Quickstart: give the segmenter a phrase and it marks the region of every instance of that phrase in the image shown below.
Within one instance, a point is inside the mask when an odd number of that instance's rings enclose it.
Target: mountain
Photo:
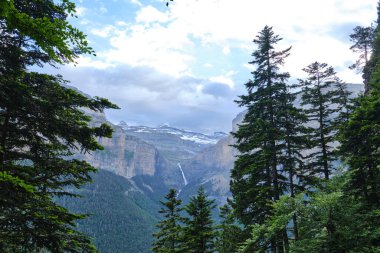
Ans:
[[[204,186],[206,193],[220,205],[224,204],[229,196],[230,171],[238,153],[232,146],[236,143],[232,136],[224,133],[217,133],[210,135],[179,129],[168,125],[162,125],[157,127],[137,126],[129,126],[123,122],[116,125],[109,123],[114,129],[113,137],[99,139],[100,144],[106,149],[89,154],[77,154],[76,158],[85,159],[101,171],[94,175],[94,183],[79,191],[84,197],[80,199],[62,199],[64,205],[77,212],[95,214],[88,219],[79,222],[79,229],[94,237],[97,245],[105,253],[111,252],[116,253],[149,252],[151,236],[155,223],[158,218],[159,202],[171,187],[179,190],[179,196],[186,204],[190,196],[195,195],[200,185]],[[92,124],[97,125],[107,122],[105,115],[100,113],[87,112],[92,118]],[[245,116],[243,111],[232,121],[232,131],[236,131]],[[364,88],[360,85],[348,85],[349,90],[354,92],[354,97]]]
[[[94,182],[80,189],[73,189],[73,192],[80,194],[83,198],[62,198],[57,201],[76,213],[87,213],[92,214],[86,219],[78,222],[78,229],[94,238],[94,242],[103,253],[111,252],[115,253],[150,252],[151,236],[155,224],[159,218],[159,202],[167,192],[169,188],[175,188],[180,191],[186,189],[186,194],[181,193],[181,197],[188,197],[199,185],[196,179],[200,177],[190,171],[187,176],[181,164],[188,164],[197,156],[210,150],[221,141],[228,139],[228,135],[220,132],[213,135],[202,134],[175,128],[165,125],[159,127],[129,126],[125,124],[114,125],[108,122],[104,114],[86,111],[92,118],[91,125],[99,125],[106,122],[111,125],[114,131],[112,138],[103,138],[98,140],[105,149],[91,154],[75,154],[75,158],[84,159],[100,170],[93,176]],[[225,191],[219,193],[225,196]],[[190,185],[195,187],[185,187]]]
[[[208,135],[171,127],[169,125],[165,124],[158,127],[136,126],[129,126],[122,122],[118,125],[124,129],[127,135],[134,136],[156,147],[165,158],[175,163],[181,162],[187,159],[192,159],[197,154],[201,152],[206,148],[215,145],[219,140],[229,136],[222,132],[218,132],[213,135]]]

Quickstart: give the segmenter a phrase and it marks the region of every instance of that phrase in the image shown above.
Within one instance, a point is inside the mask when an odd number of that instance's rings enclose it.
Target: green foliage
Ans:
[[[313,123],[312,131],[309,138],[315,151],[310,156],[310,161],[312,164],[312,170],[315,175],[323,175],[325,179],[329,179],[330,176],[333,169],[332,161],[336,159],[334,152],[333,142],[336,140],[336,133],[337,129],[334,120],[334,114],[337,114],[341,108],[335,103],[342,102],[346,102],[347,97],[344,85],[341,80],[337,77],[333,68],[324,63],[315,62],[303,69],[308,74],[308,78],[304,80],[300,80],[300,85],[302,88],[302,104],[307,106],[305,112],[308,118],[308,121]],[[341,99],[346,95],[346,101]],[[334,86],[338,86],[338,91]]]
[[[355,44],[350,48],[361,53],[360,58],[353,67],[363,70],[363,75],[367,95],[352,101],[344,83],[336,77],[334,69],[326,64],[315,62],[304,69],[309,78],[300,81],[302,89],[302,105],[306,106],[305,111],[310,129],[297,129],[295,123],[283,136],[287,137],[289,132],[293,138],[277,139],[278,143],[286,145],[291,140],[293,144],[293,152],[287,151],[279,145],[275,151],[293,155],[287,158],[271,156],[269,151],[264,152],[271,142],[271,127],[262,120],[256,120],[255,124],[247,120],[258,102],[252,102],[260,88],[253,89],[256,80],[250,81],[248,87],[249,94],[240,103],[248,107],[248,113],[238,132],[234,134],[238,139],[237,148],[243,153],[236,162],[233,170],[231,187],[234,197],[234,208],[238,217],[251,231],[251,236],[239,246],[238,252],[376,252],[380,252],[379,214],[380,202],[379,130],[380,108],[379,29],[357,27],[351,38]],[[274,174],[261,172],[277,158],[278,165],[282,165],[288,179],[290,191],[278,198],[266,194],[276,183],[267,179]],[[297,119],[300,125],[306,123],[301,111],[292,116],[294,109],[290,110],[281,110],[285,122],[294,123]],[[348,166],[347,171],[338,174],[333,163],[337,160],[336,154],[337,139],[341,142],[340,152],[341,158]],[[284,237],[284,248],[279,245],[279,235],[284,233],[286,227],[288,238]],[[269,215],[264,216],[253,210],[257,208],[262,212],[269,210]],[[261,109],[262,114],[257,113],[252,119],[258,119],[265,113],[265,109]],[[309,148],[309,157],[302,157],[302,151]],[[294,145],[304,140],[307,145]],[[241,214],[251,218],[243,221]],[[263,126],[267,129],[267,133],[259,130]],[[272,159],[266,162],[265,155]],[[270,76],[268,71],[262,78]],[[268,201],[257,201],[265,197]],[[378,11],[380,21],[380,1]],[[265,93],[261,93],[259,97],[265,97]],[[287,104],[283,99],[283,109]],[[258,71],[264,65],[258,65]],[[323,180],[315,180],[324,176]],[[258,142],[266,145],[259,146]]]
[[[380,153],[379,151],[380,139],[379,135],[380,123],[379,119],[380,115],[380,70],[379,66],[380,60],[380,43],[379,24],[377,24],[373,45],[374,50],[370,60],[365,67],[368,71],[369,83],[368,81],[369,88],[366,94],[355,101],[357,105],[352,114],[348,123],[341,128],[340,137],[340,141],[342,145],[340,150],[342,157],[348,164],[351,177],[347,189],[348,193],[354,196],[363,203],[368,206],[369,211],[380,208]],[[378,20],[380,20],[380,1],[378,7]]]
[[[380,208],[380,158],[380,153],[378,148],[380,144],[379,130],[380,128],[380,94],[378,90],[372,90],[368,96],[360,98],[359,106],[352,114],[349,121],[341,131],[341,141],[342,145],[340,150],[349,166],[351,174],[351,179],[347,189],[351,193],[369,205]]]
[[[184,218],[183,237],[184,248],[182,252],[203,253],[209,253],[214,252],[215,247],[214,243],[215,233],[213,225],[212,215],[212,211],[215,207],[214,200],[208,200],[205,192],[203,188],[204,187],[200,187],[197,195],[190,198],[190,202],[184,208],[188,216]]]
[[[217,252],[222,253],[233,253],[237,252],[237,248],[238,244],[242,241],[242,232],[241,227],[237,222],[235,217],[234,217],[232,208],[227,203],[225,205],[219,208],[220,212],[220,222],[217,226],[216,238],[215,247]]]
[[[353,34],[350,35],[350,39],[354,44],[349,48],[352,50],[360,54],[359,57],[354,64],[349,67],[351,69],[355,69],[359,72],[363,73],[362,77],[365,85],[365,93],[368,93],[369,89],[368,84],[370,76],[369,73],[372,71],[368,64],[373,50],[375,34],[375,30],[372,26],[366,27],[356,26],[354,30]]]
[[[66,20],[68,16],[75,16],[75,4],[69,0],[55,1],[42,1],[34,0],[30,1],[22,0],[12,0],[8,1],[1,1],[0,12],[1,28],[6,30],[8,34],[14,33],[21,37],[29,38],[32,40],[23,40],[24,48],[31,48],[34,55],[29,55],[34,58],[36,52],[44,54],[43,61],[46,62],[48,61],[57,63],[72,62],[82,53],[94,53],[92,49],[87,44],[86,37],[83,33],[73,26]]]
[[[290,48],[278,52],[274,48],[281,38],[273,33],[272,28],[266,26],[253,42],[259,47],[252,53],[254,59],[251,63],[257,68],[252,73],[254,78],[246,84],[248,95],[240,96],[239,105],[247,107],[247,112],[242,123],[233,135],[237,140],[236,148],[241,152],[231,172],[231,190],[233,197],[232,205],[238,218],[247,229],[254,224],[263,224],[273,213],[272,201],[279,200],[280,196],[289,191],[292,197],[297,192],[305,190],[310,184],[311,179],[304,162],[302,151],[308,147],[307,133],[308,129],[304,125],[307,119],[302,110],[295,107],[294,103],[296,95],[286,83],[290,73],[280,73],[280,67],[289,54]],[[285,223],[281,230],[276,231],[268,243],[263,241],[273,252],[285,252],[288,242]]]
[[[28,66],[72,62],[82,53],[92,53],[83,34],[71,26],[66,19],[75,12],[75,5],[68,0],[58,1],[39,1],[12,0],[1,1],[0,16],[0,167],[1,172],[0,189],[0,252],[39,252],[43,250],[54,252],[96,252],[95,248],[87,237],[74,229],[76,220],[85,216],[73,214],[53,201],[56,196],[76,196],[72,192],[68,191],[68,187],[79,187],[91,181],[90,173],[96,171],[89,163],[69,158],[75,152],[90,152],[102,149],[95,139],[99,137],[111,137],[112,129],[106,124],[89,127],[90,118],[81,109],[86,108],[100,112],[108,108],[117,108],[117,106],[102,98],[89,98],[65,86],[67,82],[60,76],[52,76],[28,71]]]
[[[277,142],[282,139],[283,135],[280,128],[282,118],[279,114],[279,109],[282,107],[283,99],[286,89],[285,80],[289,77],[289,73],[279,73],[279,68],[289,54],[290,48],[282,51],[275,51],[274,46],[282,39],[278,36],[274,34],[271,27],[266,26],[253,41],[259,48],[251,54],[254,58],[250,64],[257,66],[256,70],[252,72],[254,78],[245,84],[249,95],[242,95],[237,103],[241,106],[246,106],[248,109],[243,121],[238,130],[233,135],[237,140],[235,147],[241,152],[231,172],[231,191],[233,195],[233,207],[239,219],[244,225],[248,225],[254,222],[262,222],[270,213],[270,201],[274,198],[278,199],[281,193],[285,190],[285,186],[281,183],[284,179],[280,174],[278,170],[278,153],[280,149]]]
[[[252,236],[239,248],[239,252],[261,252],[268,247],[270,239],[285,225],[292,226],[291,221],[294,215],[297,217],[299,229],[299,238],[290,238],[289,252],[301,253],[314,252],[379,252],[378,248],[375,247],[371,244],[379,237],[379,232],[376,225],[371,223],[376,216],[364,212],[363,207],[351,197],[344,194],[343,189],[349,176],[348,172],[331,179],[323,188],[317,189],[314,193],[306,195],[303,193],[298,194],[294,199],[289,196],[282,196],[281,199],[273,204],[274,215],[267,220],[266,223],[261,225],[257,224],[252,227]]]
[[[84,161],[64,159],[65,156],[70,156],[74,150],[88,152],[101,148],[95,138],[100,137],[110,137],[112,132],[111,128],[105,124],[94,127],[87,126],[90,120],[80,108],[87,107],[101,112],[105,108],[117,108],[112,104],[105,100],[87,98],[73,90],[63,87],[64,82],[61,78],[35,73],[25,73],[17,79],[0,81],[0,91],[2,99],[0,103],[1,112],[0,117],[0,137],[1,143],[0,162],[3,173],[0,185],[1,203],[0,207],[2,215],[0,219],[1,235],[0,241],[6,248],[13,247],[8,245],[23,245],[29,249],[40,248],[57,249],[61,247],[69,252],[77,252],[84,245],[78,245],[79,241],[85,242],[84,237],[73,230],[74,220],[83,217],[71,214],[65,209],[59,207],[52,202],[53,196],[74,195],[66,190],[67,186],[79,187],[91,180],[90,173],[96,170]],[[45,231],[47,227],[44,223],[51,223],[50,231]],[[45,233],[50,235],[47,241]],[[7,226],[11,222],[14,226]],[[71,243],[64,240],[73,240]],[[16,231],[22,229],[22,233]],[[67,234],[72,236],[61,236]]]
[[[182,228],[180,223],[184,219],[179,215],[182,210],[180,206],[182,201],[179,199],[177,199],[177,191],[174,189],[170,189],[168,194],[165,196],[166,202],[160,202],[162,206],[163,206],[159,212],[165,218],[156,225],[158,231],[152,235],[156,238],[153,244],[152,252],[160,253],[171,253],[182,252],[182,247],[181,232]]]

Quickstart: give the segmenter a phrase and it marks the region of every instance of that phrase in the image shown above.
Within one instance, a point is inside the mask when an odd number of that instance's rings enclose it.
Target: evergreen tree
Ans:
[[[329,179],[333,168],[332,161],[336,159],[335,157],[333,143],[336,139],[336,126],[334,123],[334,114],[336,116],[340,109],[336,103],[341,101],[338,97],[337,91],[334,88],[334,84],[342,88],[341,80],[337,77],[333,68],[324,63],[315,62],[303,69],[308,74],[308,78],[305,80],[300,80],[300,85],[302,88],[302,104],[307,106],[305,111],[313,130],[310,136],[312,143],[313,152],[310,155],[313,172],[318,175],[322,174],[325,179]]]
[[[363,73],[362,77],[365,85],[365,93],[368,93],[369,89],[368,83],[370,76],[370,68],[368,63],[371,55],[373,51],[373,47],[375,31],[372,26],[366,27],[358,26],[354,28],[354,33],[350,35],[351,42],[355,43],[349,48],[352,50],[359,53],[359,58],[354,64],[350,66],[350,69],[355,69],[359,72]]]
[[[90,174],[96,170],[85,162],[70,158],[74,152],[90,152],[102,148],[95,139],[99,137],[111,137],[112,129],[106,125],[89,126],[90,117],[86,116],[82,109],[87,107],[91,110],[101,112],[106,108],[118,108],[104,98],[89,98],[65,86],[68,83],[59,76],[54,76],[26,71],[30,66],[48,64],[52,65],[72,61],[82,53],[91,53],[83,34],[69,24],[65,18],[74,14],[75,6],[71,1],[32,1],[16,0],[0,2],[0,162],[0,252],[40,252],[44,250],[52,252],[96,252],[95,248],[87,237],[75,230],[75,220],[85,216],[71,213],[66,209],[56,204],[53,199],[60,196],[76,196],[70,192],[70,187],[78,187],[92,180]]]
[[[380,144],[379,134],[380,124],[380,87],[372,86],[373,88],[368,96],[360,97],[359,107],[355,109],[350,118],[350,120],[341,131],[341,147],[340,151],[349,166],[351,177],[348,188],[348,191],[368,205],[376,208],[380,208],[380,153],[378,148]]]
[[[171,253],[182,252],[181,229],[182,229],[180,224],[184,219],[179,215],[182,210],[180,206],[182,202],[180,199],[177,199],[177,191],[174,189],[170,189],[168,194],[165,196],[166,202],[160,201],[161,205],[163,206],[159,212],[165,218],[159,222],[156,226],[158,231],[152,235],[156,238],[153,244],[152,251],[158,253]]]
[[[190,198],[190,202],[186,205],[184,209],[187,213],[188,217],[184,219],[185,225],[183,229],[183,234],[184,250],[181,252],[205,253],[209,253],[214,252],[215,248],[214,242],[215,234],[212,217],[212,211],[215,207],[214,200],[208,200],[205,192],[203,187],[200,187],[198,191],[197,195]]]
[[[219,208],[220,212],[219,216],[220,218],[220,223],[217,227],[216,247],[216,251],[220,253],[233,253],[237,252],[238,244],[242,239],[242,232],[240,227],[237,223],[235,217],[234,217],[232,208],[227,204]]]
[[[272,211],[271,202],[278,200],[287,189],[288,183],[287,177],[281,162],[285,149],[284,141],[285,137],[284,126],[284,106],[288,98],[287,89],[285,82],[289,77],[289,73],[282,73],[278,70],[289,54],[290,48],[280,51],[275,51],[274,47],[282,38],[274,34],[271,27],[265,26],[253,42],[257,45],[258,49],[251,54],[255,58],[249,63],[257,67],[252,73],[254,78],[245,84],[249,95],[241,95],[238,105],[247,107],[247,112],[242,123],[239,127],[238,131],[232,134],[237,140],[235,147],[239,150],[240,154],[231,172],[231,191],[233,195],[233,207],[238,218],[246,227],[255,223],[262,224],[270,216]],[[270,246],[272,252],[284,252],[287,242],[287,234],[284,227],[273,239]]]
[[[367,235],[371,235],[371,240],[366,246],[371,249],[376,248],[380,248],[380,235],[378,231],[380,224],[379,214],[380,206],[380,154],[379,149],[380,141],[379,136],[380,122],[379,118],[380,106],[380,36],[379,32],[380,18],[380,0],[378,6],[378,11],[377,26],[375,30],[375,37],[373,43],[373,52],[365,67],[369,76],[368,89],[364,96],[360,97],[355,101],[356,105],[346,124],[341,128],[340,135],[340,140],[341,144],[340,153],[348,166],[349,178],[345,188],[345,194],[353,198],[361,204],[361,214],[365,219],[361,222],[364,224],[371,224],[366,231]]]
[[[299,236],[297,240],[292,240],[289,245],[289,251],[297,253],[319,252],[323,253],[334,252],[347,252],[360,253],[379,252],[377,248],[371,243],[379,237],[378,225],[367,220],[368,214],[364,213],[361,205],[354,198],[343,194],[344,187],[350,173],[344,173],[333,177],[321,188],[315,188],[314,192],[310,192],[297,194],[294,198],[284,195],[273,206],[273,216],[260,226],[254,226],[251,238],[239,247],[239,253],[263,252],[258,250],[252,250],[253,246],[259,242],[262,234],[264,238],[270,238],[277,230],[282,228],[295,215],[297,216],[299,231]],[[335,228],[333,233],[328,233],[331,227]]]
[[[379,68],[378,65],[380,58],[379,59],[380,53],[380,1],[378,2],[377,11],[377,15],[376,26],[374,30],[374,33],[372,45],[373,50],[368,61],[364,67],[363,74],[365,75],[364,80],[365,88],[366,86],[365,94],[368,94],[371,89],[373,84],[375,85],[380,82],[380,74],[374,74],[379,72]]]
[[[380,173],[379,169],[380,159],[379,161],[380,154],[378,148],[380,143],[378,130],[380,126],[379,116],[380,102],[380,36],[379,32],[380,12],[380,0],[378,6],[378,18],[377,26],[375,30],[374,46],[374,50],[370,60],[365,67],[370,70],[369,74],[370,78],[369,83],[370,91],[362,97],[356,100],[357,106],[354,110],[348,123],[341,130],[340,140],[342,144],[340,151],[349,166],[351,174],[351,179],[349,183],[348,191],[369,206],[370,210],[373,208],[379,208],[380,204]]]

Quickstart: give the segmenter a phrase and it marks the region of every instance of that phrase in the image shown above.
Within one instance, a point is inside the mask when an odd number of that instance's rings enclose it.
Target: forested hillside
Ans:
[[[159,216],[158,213],[159,207],[157,202],[154,202],[129,181],[125,178],[103,170],[100,170],[92,176],[94,182],[78,190],[73,191],[83,197],[77,199],[68,197],[59,199],[58,202],[74,213],[82,213],[91,214],[86,219],[78,222],[78,229],[84,233],[94,238],[94,243],[100,251],[105,253],[126,252],[150,252],[150,246],[152,239],[151,235],[154,230],[154,225],[158,220]]]

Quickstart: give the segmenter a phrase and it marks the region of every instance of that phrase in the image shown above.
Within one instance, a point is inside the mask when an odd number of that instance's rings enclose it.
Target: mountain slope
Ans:
[[[62,198],[57,201],[76,213],[84,213],[91,214],[87,219],[81,220],[78,224],[78,229],[83,232],[94,238],[95,244],[102,253],[145,253],[150,252],[150,247],[152,239],[151,235],[158,218],[158,213],[159,207],[157,202],[154,202],[150,199],[127,179],[104,170],[101,170],[93,176],[94,183],[73,192],[81,194],[83,198]]]

